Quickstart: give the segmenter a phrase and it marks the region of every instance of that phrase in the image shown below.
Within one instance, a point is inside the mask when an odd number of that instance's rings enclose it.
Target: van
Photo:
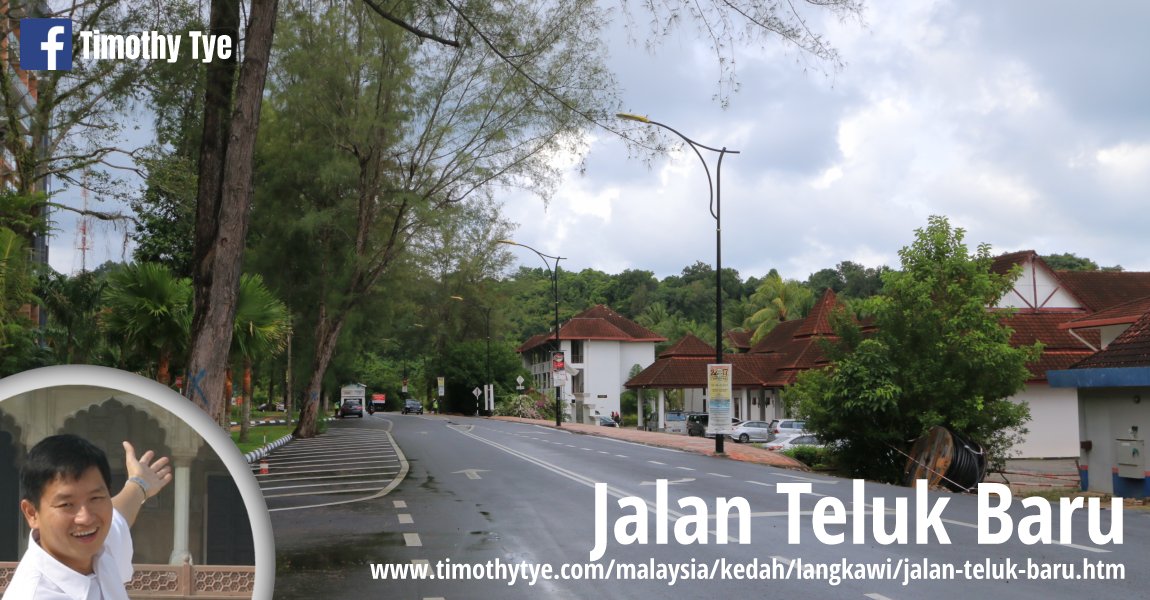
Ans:
[[[687,432],[687,414],[680,411],[672,411],[664,413],[664,419],[663,430],[667,433],[683,434]]]
[[[687,415],[687,432],[688,436],[705,436],[709,419],[709,413],[692,413]]]

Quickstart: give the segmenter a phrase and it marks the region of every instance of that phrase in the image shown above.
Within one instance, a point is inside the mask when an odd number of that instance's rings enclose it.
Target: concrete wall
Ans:
[[[1127,497],[1144,497],[1150,495],[1150,467],[1144,473],[1146,479],[1118,477],[1117,470],[1118,439],[1132,439],[1145,440],[1150,437],[1150,387],[1136,388],[1102,388],[1078,390],[1081,440],[1090,442],[1091,450],[1080,449],[1080,472],[1085,489]]]
[[[1029,431],[1023,442],[1013,448],[1014,458],[1065,458],[1077,456],[1079,445],[1077,436],[1078,428],[1078,402],[1076,390],[1072,388],[1051,388],[1047,383],[1032,383],[1010,400],[1029,404],[1032,419],[1026,425]]]

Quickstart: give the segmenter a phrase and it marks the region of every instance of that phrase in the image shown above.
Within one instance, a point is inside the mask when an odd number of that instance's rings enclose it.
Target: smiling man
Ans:
[[[127,600],[125,585],[132,577],[133,544],[129,530],[143,504],[173,480],[167,456],[156,460],[150,450],[137,459],[133,445],[124,441],[128,479],[121,491],[112,497],[110,467],[104,451],[76,435],[57,435],[45,439],[32,448],[21,472],[23,491],[21,511],[32,530],[28,547],[2,600]]]

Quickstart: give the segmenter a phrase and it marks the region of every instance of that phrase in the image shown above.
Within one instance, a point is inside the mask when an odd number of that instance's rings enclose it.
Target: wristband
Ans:
[[[144,496],[144,500],[140,502],[142,506],[148,498],[148,491],[149,487],[145,481],[141,477],[135,476],[128,479],[128,481],[136,484],[141,490]]]

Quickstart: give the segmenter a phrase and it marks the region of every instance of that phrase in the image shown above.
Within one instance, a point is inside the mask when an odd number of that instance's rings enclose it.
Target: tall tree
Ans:
[[[366,2],[377,14],[416,39],[433,40],[442,51],[453,52],[460,62],[443,65],[450,71],[487,58],[486,66],[493,72],[502,72],[508,81],[518,81],[516,92],[530,100],[521,104],[524,114],[545,108],[538,116],[569,120],[564,129],[595,124],[617,132],[610,117],[616,107],[613,82],[602,66],[601,57],[580,43],[596,36],[608,13],[591,0],[549,4],[520,1],[494,3],[443,1],[384,6]],[[195,312],[189,373],[196,385],[189,386],[189,396],[214,412],[222,403],[223,365],[219,349],[228,345],[251,197],[252,156],[275,25],[278,0],[252,0],[249,24],[230,123],[223,124],[232,104],[231,79],[226,73],[210,77],[207,86],[195,239]],[[809,27],[809,16],[787,0],[737,1],[646,3],[657,37],[682,22],[702,22],[725,74],[731,74],[734,62],[723,56],[737,43],[758,43],[778,36],[807,55],[838,67],[838,52]],[[483,168],[475,165],[490,156],[469,154],[443,155],[426,154],[442,148],[444,129],[429,130],[406,165],[410,180],[424,177],[418,166],[429,158],[457,161],[462,173],[476,174]],[[477,136],[470,141],[488,143],[533,140],[516,132],[503,138],[498,123],[508,115],[479,110],[454,129]],[[462,197],[486,184],[483,177],[441,179],[435,192],[440,201]],[[237,0],[212,0],[212,31],[225,32],[239,24]],[[860,14],[862,5],[855,0],[808,0],[808,6],[844,17]],[[454,99],[468,96],[468,89],[443,90],[441,109],[459,108]],[[498,169],[486,172],[488,181],[513,176]],[[653,134],[650,128],[634,128],[646,139]],[[583,87],[589,79],[597,85]]]
[[[1026,364],[1037,357],[1041,346],[1015,348],[1010,345],[1011,331],[1002,324],[1002,313],[989,310],[1012,286],[1014,277],[992,273],[989,246],[981,245],[972,254],[965,245],[963,229],[952,228],[944,217],[931,217],[927,226],[916,231],[915,242],[899,251],[902,269],[885,274],[885,294],[871,301],[877,332],[863,339],[852,319],[839,317],[834,324],[845,341],[841,348],[831,350],[835,362],[828,369],[805,372],[788,394],[799,402],[808,425],[839,449],[838,456],[854,475],[888,481],[898,480],[910,441],[937,425],[945,425],[985,446],[991,455],[1001,458],[1030,414],[1026,405],[1009,400],[1030,377]]]
[[[189,280],[175,277],[167,267],[152,263],[135,263],[111,273],[104,295],[107,308],[104,325],[126,345],[148,359],[154,366],[155,379],[166,385],[170,382],[170,363],[185,349],[189,323],[191,287]]]
[[[768,333],[780,322],[800,318],[812,307],[815,299],[810,289],[796,280],[785,280],[773,269],[762,282],[750,299],[750,303],[757,308],[744,324],[753,331],[752,341],[756,342]]]
[[[242,364],[242,390],[243,404],[240,435],[240,442],[247,441],[253,395],[252,382],[254,362],[262,358],[272,358],[284,349],[289,331],[289,313],[286,305],[269,290],[259,275],[246,274],[241,277],[233,337],[232,356],[238,356]]]

